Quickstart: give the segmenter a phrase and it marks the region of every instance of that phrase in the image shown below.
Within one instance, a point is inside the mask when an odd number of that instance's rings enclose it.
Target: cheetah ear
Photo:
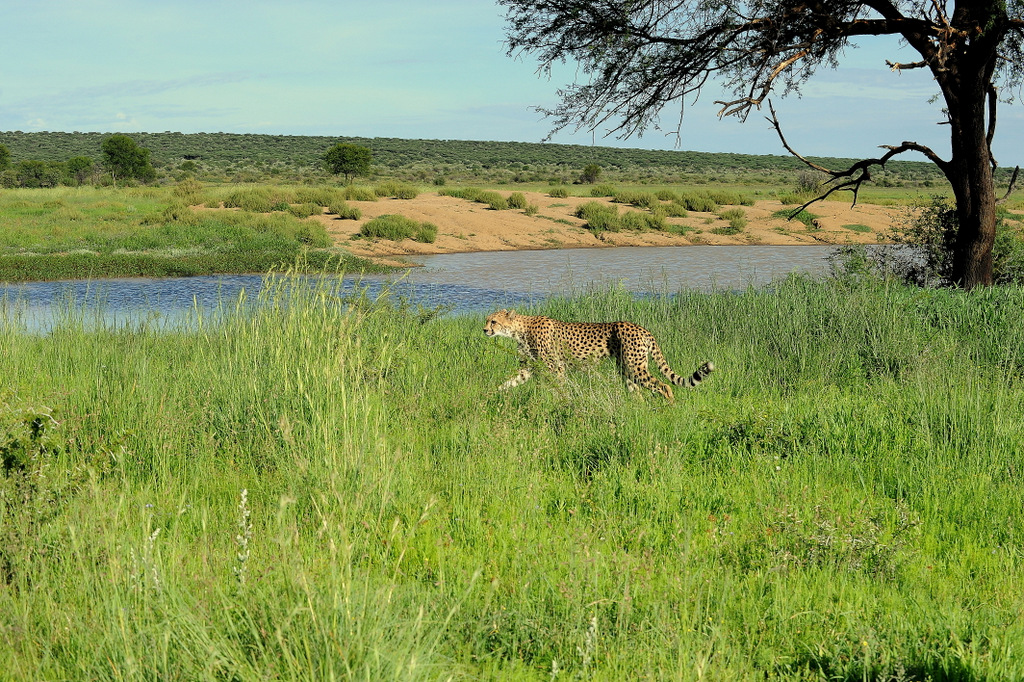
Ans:
[[[516,317],[516,313],[514,309],[511,309],[507,311],[508,316],[510,319],[514,319]]]

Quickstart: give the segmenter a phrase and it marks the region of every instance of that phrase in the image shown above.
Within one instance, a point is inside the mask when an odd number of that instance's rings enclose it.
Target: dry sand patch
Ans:
[[[607,198],[576,197],[554,198],[540,192],[525,192],[528,202],[539,206],[538,215],[528,216],[521,210],[494,210],[483,204],[430,192],[408,200],[384,199],[374,202],[349,201],[363,212],[361,220],[342,220],[332,215],[318,216],[337,245],[357,255],[385,262],[396,262],[396,257],[418,254],[587,247],[632,246],[733,245],[753,244],[770,245],[868,244],[882,242],[903,209],[866,204],[851,207],[849,203],[830,201],[816,203],[809,210],[819,216],[819,229],[809,229],[802,223],[773,217],[773,213],[787,207],[774,200],[758,201],[752,206],[741,206],[749,223],[735,235],[716,234],[712,231],[728,224],[713,213],[691,212],[684,218],[668,218],[669,223],[692,228],[684,235],[652,231],[639,233],[627,231],[597,235],[583,227],[584,221],[574,216],[578,204],[597,200],[618,206],[620,212],[640,209],[610,202]],[[399,214],[414,220],[431,222],[439,227],[436,242],[429,244],[412,241],[368,240],[357,236],[362,224],[383,214]]]

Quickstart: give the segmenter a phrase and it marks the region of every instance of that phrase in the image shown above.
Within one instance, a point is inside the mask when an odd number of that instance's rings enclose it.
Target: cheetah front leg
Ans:
[[[507,390],[521,385],[527,382],[532,377],[533,373],[531,369],[524,367],[514,376],[500,385],[498,390]]]

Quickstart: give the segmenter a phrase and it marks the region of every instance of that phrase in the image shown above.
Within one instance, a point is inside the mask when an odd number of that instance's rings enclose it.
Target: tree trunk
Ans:
[[[966,69],[944,86],[951,127],[952,157],[944,169],[954,192],[958,221],[958,230],[954,248],[951,277],[953,284],[969,289],[974,287],[991,285],[993,280],[993,263],[992,250],[995,238],[996,204],[992,159],[987,138],[988,120],[986,116],[987,93],[984,84],[989,82],[981,73]]]

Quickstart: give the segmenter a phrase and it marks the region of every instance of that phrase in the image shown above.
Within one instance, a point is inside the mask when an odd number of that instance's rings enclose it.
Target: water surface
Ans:
[[[763,284],[794,271],[817,274],[827,271],[827,258],[836,248],[828,246],[691,246],[683,247],[635,247],[470,253],[409,257],[420,266],[405,273],[344,279],[342,292],[365,288],[372,298],[386,289],[394,296],[428,308],[442,306],[454,312],[479,312],[497,307],[527,304],[557,294],[567,294],[615,284],[637,293],[673,293],[682,289],[740,289]],[[3,315],[18,315],[30,328],[45,330],[64,317],[73,314],[99,324],[179,324],[194,311],[212,312],[222,305],[233,306],[242,298],[247,305],[255,301],[267,282],[261,275],[223,275],[175,278],[132,278],[86,281],[66,281],[0,285]]]

